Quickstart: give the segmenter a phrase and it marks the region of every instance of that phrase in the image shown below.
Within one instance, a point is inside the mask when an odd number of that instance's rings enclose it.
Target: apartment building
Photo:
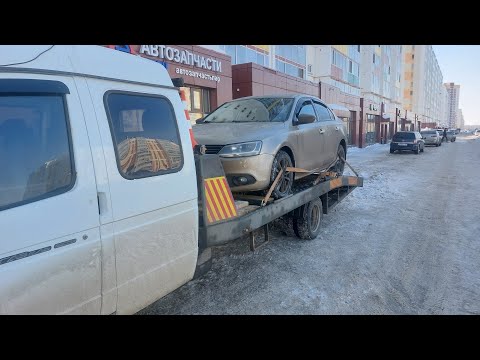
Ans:
[[[347,134],[349,144],[364,146],[361,142],[362,137],[360,129],[360,116],[361,112],[360,101],[361,96],[360,83],[360,77],[361,45],[307,45],[307,73],[306,78],[314,83],[319,84],[319,93],[320,98],[330,105],[335,112],[337,116],[343,120]]]
[[[365,129],[365,142],[369,144],[377,142],[386,142],[393,134],[397,129],[397,122],[402,109],[401,108],[402,50],[402,45],[361,45],[361,60],[360,83],[363,102],[363,118]]]
[[[427,123],[439,123],[443,122],[444,94],[442,90],[443,84],[443,76],[432,46],[430,45],[403,45],[403,69],[404,77],[402,87],[403,96],[402,103],[406,111],[416,113],[416,120]]]
[[[457,118],[459,107],[460,85],[456,85],[452,82],[448,83],[444,84],[448,95],[447,110],[447,114],[446,125],[450,128],[457,128]]]

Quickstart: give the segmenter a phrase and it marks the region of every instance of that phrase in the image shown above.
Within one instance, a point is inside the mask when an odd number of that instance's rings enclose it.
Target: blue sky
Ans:
[[[459,106],[462,110],[466,125],[471,124],[480,124],[480,45],[432,45],[443,74],[444,82],[453,82],[460,85],[460,91]]]

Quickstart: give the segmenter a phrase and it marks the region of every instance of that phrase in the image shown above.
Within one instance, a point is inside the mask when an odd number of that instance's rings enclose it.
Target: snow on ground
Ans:
[[[480,194],[478,190],[480,142],[478,138],[457,136],[457,141],[437,147],[427,147],[422,154],[404,153],[389,154],[389,144],[376,144],[363,149],[348,148],[347,160],[364,179],[364,186],[356,189],[323,218],[318,238],[310,241],[297,239],[286,221],[277,220],[271,230],[271,242],[254,253],[250,252],[245,238],[215,248],[212,269],[206,275],[190,282],[141,311],[140,314],[480,314],[480,224],[477,217],[480,212]]]

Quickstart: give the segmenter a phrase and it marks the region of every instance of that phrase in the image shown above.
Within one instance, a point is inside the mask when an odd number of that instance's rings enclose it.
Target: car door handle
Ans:
[[[335,128],[336,131],[339,131],[339,127],[337,125]]]
[[[325,133],[325,130],[323,129],[318,129],[319,133],[321,134]]]

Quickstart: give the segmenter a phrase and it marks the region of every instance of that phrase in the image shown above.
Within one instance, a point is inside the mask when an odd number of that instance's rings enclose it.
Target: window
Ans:
[[[266,59],[265,55],[264,55],[260,53],[256,53],[256,63],[263,66],[268,64],[266,64]]]
[[[286,98],[276,97],[268,98],[260,97],[256,98],[246,99],[242,98],[228,102],[216,109],[205,118],[205,123],[221,123],[258,122],[282,122],[286,121],[290,114],[293,103],[293,98]]]
[[[249,62],[256,63],[257,59],[257,52],[251,49],[247,48],[246,49],[247,58],[246,62],[248,63]]]
[[[179,171],[183,164],[183,159],[181,145],[177,125],[172,106],[166,98],[158,96],[152,96],[111,92],[105,95],[107,111],[109,118],[119,171],[122,176],[128,179],[135,179]]]
[[[75,180],[74,164],[64,98],[62,95],[46,95],[41,94],[28,96],[16,95],[0,96],[0,211],[63,193],[71,189]]]
[[[306,114],[315,116],[316,119],[316,115],[313,106],[309,100],[306,101],[304,101],[300,109],[297,114],[297,117],[302,114]]]
[[[333,118],[331,114],[327,108],[323,105],[317,102],[314,102],[315,109],[318,115],[319,119],[319,121],[324,121],[333,120]]]
[[[373,54],[373,62],[375,65],[375,54]]]
[[[312,73],[312,66],[310,63],[308,66],[308,73]]]
[[[285,73],[285,63],[281,61],[277,60],[276,61],[276,70],[281,72]]]
[[[360,54],[361,46],[361,45],[357,45],[357,50]]]
[[[233,65],[237,63],[236,61],[235,46],[236,45],[226,45],[225,48],[225,52],[229,55],[231,56],[231,60],[232,64]]]
[[[236,45],[236,64],[242,64],[247,62],[247,58],[246,49],[245,47],[240,45]]]

